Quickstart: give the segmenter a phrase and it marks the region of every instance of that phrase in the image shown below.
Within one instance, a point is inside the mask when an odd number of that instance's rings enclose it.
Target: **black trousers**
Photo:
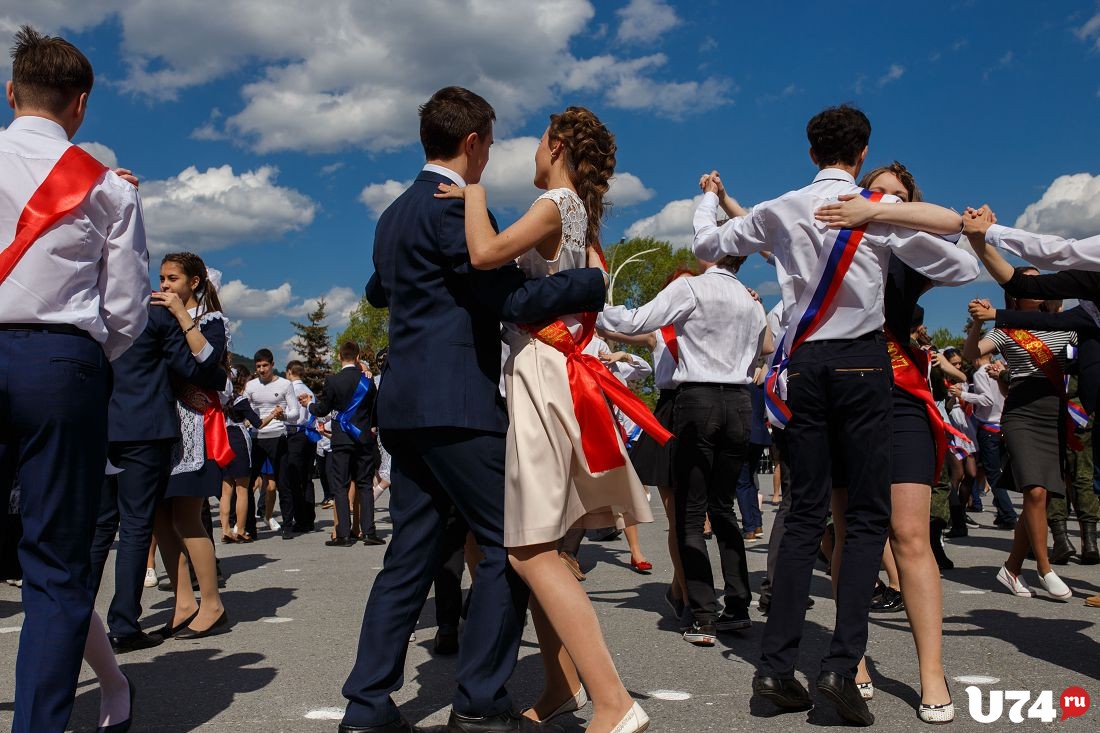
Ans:
[[[455,673],[457,688],[452,707],[459,715],[491,716],[510,710],[513,703],[505,686],[514,671],[530,592],[510,565],[503,544],[505,435],[460,428],[423,428],[385,431],[382,437],[392,456],[390,507],[393,529],[382,569],[374,581],[365,611],[355,664],[342,690],[349,703],[342,723],[347,726],[380,726],[397,720],[400,715],[390,695],[402,687],[409,641],[442,558],[444,527],[453,508],[463,517],[484,554],[471,589],[469,611]]]
[[[462,596],[461,585],[465,564],[465,544],[469,530],[467,524],[457,510],[453,510],[444,527],[443,547],[441,551],[442,561],[434,580],[434,587],[437,627],[441,629],[457,630],[462,612]]]
[[[107,624],[112,635],[125,636],[137,633],[141,630],[139,622],[147,559],[157,506],[164,496],[171,473],[171,452],[175,439],[146,442],[111,442],[108,450],[109,460],[122,472],[105,480],[92,552],[93,586],[98,589],[109,552],[117,531],[118,541],[115,562],[115,589],[108,612]]]
[[[291,529],[296,521],[295,510],[294,492],[289,470],[289,452],[287,435],[272,437],[259,437],[253,441],[252,461],[254,477],[259,475],[266,460],[270,462],[274,473],[282,520],[287,529]]]
[[[688,602],[696,621],[703,623],[713,622],[717,615],[717,604],[707,543],[703,537],[704,525],[708,513],[718,549],[723,575],[726,608],[746,612],[751,601],[744,542],[735,514],[736,483],[747,455],[752,409],[747,387],[739,385],[683,386],[677,395],[673,417],[673,431],[677,437],[674,465],[677,536],[688,593]]]
[[[294,506],[294,529],[302,531],[313,531],[315,521],[314,490],[311,471],[314,462],[316,445],[300,430],[287,436],[287,445],[288,457],[287,462],[288,474]]]
[[[872,334],[859,339],[805,343],[794,353],[788,369],[788,405],[793,414],[785,432],[791,477],[791,502],[773,576],[771,606],[762,642],[761,675],[793,677],[803,627],[813,567],[821,541],[830,504],[833,458],[844,461],[848,480],[847,529],[838,581],[836,626],[829,650],[820,667],[853,679],[866,646],[869,605],[889,527],[892,442],[892,372],[881,334]]]
[[[331,451],[327,451],[315,456],[315,467],[316,473],[320,481],[322,489],[322,500],[327,501],[334,498],[329,477],[330,473],[328,464],[328,460],[331,455]]]
[[[373,446],[356,443],[352,445],[333,445],[333,451],[328,460],[337,518],[337,538],[348,538],[351,533],[351,513],[349,491],[350,482],[355,481],[358,500],[361,506],[360,517],[360,531],[366,536],[375,534],[373,483],[375,462]]]
[[[773,430],[773,449],[778,456],[777,468],[780,472],[781,492],[781,501],[773,519],[773,523],[769,537],[769,546],[766,567],[766,576],[761,585],[761,594],[767,593],[770,600],[771,584],[774,577],[779,548],[785,533],[786,518],[790,511],[791,499],[791,470],[788,455],[787,439],[785,430]]]

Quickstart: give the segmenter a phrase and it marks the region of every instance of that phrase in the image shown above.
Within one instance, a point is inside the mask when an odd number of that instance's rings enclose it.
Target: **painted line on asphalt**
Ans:
[[[290,569],[284,569],[284,572],[289,572],[287,573],[294,572],[300,572],[300,569],[294,568]]]
[[[649,697],[656,699],[670,701],[684,701],[691,699],[692,695],[686,692],[662,689],[653,691],[648,693]]]
[[[342,720],[344,713],[343,709],[332,707],[313,710],[306,713],[304,717],[311,720]]]
[[[267,617],[259,619],[261,622],[275,624],[291,622],[295,619],[287,617]]]
[[[959,593],[969,595],[980,595],[988,593],[989,591],[973,589],[968,590],[960,590]]]
[[[974,685],[990,685],[998,683],[1000,680],[999,678],[977,675],[972,676],[959,676],[953,677],[953,680],[961,684]]]
[[[21,631],[21,626],[17,626],[13,627],[0,627],[0,634],[15,633]]]

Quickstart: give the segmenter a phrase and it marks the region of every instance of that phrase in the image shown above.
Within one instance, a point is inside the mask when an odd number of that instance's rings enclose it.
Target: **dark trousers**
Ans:
[[[329,477],[329,459],[331,451],[316,455],[315,460],[315,469],[321,484],[322,490],[322,501],[334,500],[334,495]]]
[[[746,532],[761,529],[763,520],[759,502],[759,492],[755,482],[756,470],[767,446],[749,443],[747,459],[743,462],[736,486],[736,496],[742,520],[742,531]]]
[[[108,453],[111,463],[123,472],[104,480],[92,555],[94,587],[98,589],[109,552],[117,531],[118,541],[115,562],[115,588],[107,618],[110,634],[117,636],[126,636],[140,632],[141,600],[156,507],[166,491],[171,469],[171,453],[174,439],[146,442],[114,442],[109,445]]]
[[[441,554],[442,561],[434,580],[434,589],[437,627],[441,629],[457,630],[462,612],[462,596],[461,585],[465,564],[465,543],[469,531],[465,521],[457,511],[453,511],[444,527],[444,543]]]
[[[892,373],[882,337],[874,334],[862,339],[805,343],[795,352],[788,368],[788,403],[793,415],[785,431],[791,477],[791,502],[772,580],[770,611],[762,642],[761,675],[792,678],[803,628],[812,573],[830,507],[833,455],[844,462],[848,479],[846,520],[847,528],[838,583],[836,624],[830,648],[820,667],[853,679],[866,646],[869,605],[889,527],[891,466]]]
[[[378,726],[396,720],[400,715],[390,696],[403,685],[407,646],[442,558],[444,527],[453,506],[466,522],[484,554],[471,589],[469,612],[456,668],[457,688],[452,708],[461,715],[491,716],[510,710],[513,703],[505,687],[515,667],[529,596],[528,589],[510,566],[503,543],[505,435],[458,428],[425,428],[405,431],[385,431],[383,438],[392,458],[390,507],[393,529],[383,566],[373,585],[366,607],[355,664],[342,690],[349,703],[342,723],[352,726]]]
[[[991,488],[997,519],[1003,522],[1016,522],[1017,514],[1007,491],[999,485],[1002,469],[1003,446],[1001,433],[994,433],[984,430],[979,426],[976,435],[980,461],[985,472],[987,481]]]
[[[770,600],[771,585],[774,577],[779,548],[785,532],[786,519],[790,511],[791,501],[791,474],[786,435],[786,430],[773,430],[773,449],[778,457],[777,466],[780,471],[781,491],[781,499],[779,507],[776,512],[769,537],[769,545],[766,568],[766,576],[761,586],[762,595],[767,592]]]
[[[253,473],[259,475],[265,461],[270,461],[274,473],[282,520],[287,530],[291,529],[296,521],[294,491],[289,472],[289,453],[287,435],[273,437],[259,437],[253,441]]]
[[[65,334],[0,329],[0,506],[6,511],[14,478],[20,481],[23,537],[19,545],[19,559],[25,576],[22,592],[24,618],[15,670],[15,706],[12,730],[21,733],[64,731],[70,716],[93,603],[91,552],[107,457],[107,409],[111,387],[111,368],[99,344],[90,338]]]
[[[677,536],[687,588],[689,604],[696,621],[702,623],[713,622],[718,612],[707,542],[703,536],[705,520],[708,514],[718,549],[724,580],[725,604],[728,608],[746,612],[751,601],[744,541],[734,513],[735,482],[746,459],[752,410],[747,386],[683,386],[677,395],[673,418],[673,431],[677,438],[674,463]]]
[[[334,494],[334,501],[337,518],[337,537],[346,539],[351,533],[351,513],[349,491],[349,483],[355,481],[357,498],[360,503],[360,530],[364,536],[374,535],[376,531],[374,515],[373,479],[375,464],[373,447],[357,443],[353,445],[335,445],[329,459],[330,473]]]
[[[294,529],[312,532],[315,522],[314,490],[311,471],[314,460],[316,446],[303,431],[300,430],[287,436],[287,473],[291,488],[293,504]]]

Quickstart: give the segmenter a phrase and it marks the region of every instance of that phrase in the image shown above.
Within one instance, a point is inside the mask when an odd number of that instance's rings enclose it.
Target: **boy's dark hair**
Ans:
[[[286,370],[287,374],[299,377],[304,376],[305,366],[300,360],[292,360],[287,363]]]
[[[719,267],[726,270],[731,273],[736,274],[747,258],[746,256],[730,255],[725,255],[718,260],[715,264]]]
[[[839,106],[827,108],[813,117],[807,125],[807,137],[818,164],[823,167],[835,164],[855,165],[861,152],[867,147],[871,132],[871,125],[865,114],[856,107],[844,104]]]
[[[255,352],[253,359],[254,362],[258,362],[265,361],[274,365],[274,360],[273,353],[268,348],[262,348]]]
[[[495,112],[490,104],[480,96],[462,87],[453,86],[441,89],[419,108],[421,141],[427,160],[445,160],[455,157],[463,140],[471,133],[476,133],[483,138],[487,136],[495,119]]]
[[[23,25],[15,36],[15,45],[11,48],[13,93],[17,105],[24,109],[36,109],[60,115],[74,98],[83,93],[90,93],[95,78],[91,64],[81,51],[63,38],[47,36],[38,32],[28,25]]]
[[[360,355],[360,348],[354,341],[345,341],[340,345],[339,352],[339,357],[342,362],[353,361],[357,360]]]

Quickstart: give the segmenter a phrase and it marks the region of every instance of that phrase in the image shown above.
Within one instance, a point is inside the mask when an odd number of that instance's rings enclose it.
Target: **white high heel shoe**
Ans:
[[[859,691],[861,698],[865,700],[873,700],[875,691],[873,682],[867,682],[865,683],[857,683],[857,687]]]
[[[650,721],[647,715],[641,707],[635,702],[627,713],[611,732],[614,733],[641,733],[648,729]]]
[[[559,716],[579,710],[588,703],[588,699],[585,688],[582,686],[578,692],[549,714],[542,722],[547,722]]]

